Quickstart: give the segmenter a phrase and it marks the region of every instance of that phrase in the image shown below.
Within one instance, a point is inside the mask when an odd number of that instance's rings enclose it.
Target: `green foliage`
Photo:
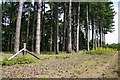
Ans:
[[[13,48],[14,49],[15,33],[16,27],[16,23],[18,11],[19,3],[17,2],[5,2],[1,4],[3,5],[2,6],[0,5],[2,8],[2,42],[3,48],[2,46],[2,51],[8,52],[12,52]],[[88,18],[89,16],[89,21],[92,21],[96,23],[95,26],[99,26],[99,28],[95,29],[100,31],[101,26],[103,29],[102,33],[106,34],[109,32],[115,31],[114,30],[114,28],[113,23],[114,23],[113,19],[115,14],[116,14],[113,8],[113,3],[111,2],[101,2],[93,3],[95,2],[90,2],[89,5],[89,11]],[[27,42],[27,49],[34,51],[34,50],[31,49],[34,49],[35,44],[32,43],[34,43],[36,22],[37,14],[37,8],[38,4],[36,1],[34,4],[30,2],[24,2],[23,6],[23,10],[22,17],[20,39],[21,37],[21,44],[25,42]],[[55,15],[56,3],[52,2],[47,2],[49,3],[45,3],[46,6],[46,4],[49,5],[45,8],[50,7],[50,9],[44,12],[44,6],[41,7],[44,14],[42,14],[41,21],[42,19],[41,26],[41,51],[50,51],[50,48],[51,34],[53,38],[52,41],[52,48],[54,48],[53,43],[54,45],[54,40],[55,40],[53,36],[55,35],[54,29],[55,27]],[[80,50],[87,49],[87,39],[85,38],[86,34],[85,34],[84,30],[86,30],[85,23],[84,25],[86,18],[86,2],[82,2],[81,4],[80,2],[80,12],[77,12],[78,4],[79,3],[72,3],[72,12],[71,16],[72,20],[72,26],[77,25],[77,14],[75,13],[80,13],[80,23],[82,27],[81,26],[80,35],[80,39],[81,43],[80,44]],[[64,20],[60,20],[58,19],[59,32],[60,42],[59,41],[60,47],[60,51],[62,51],[62,45],[64,44],[62,40],[64,33]],[[65,8],[68,12],[68,7],[69,5],[65,3],[59,3],[59,8],[58,13],[59,17],[63,14],[65,14],[64,11]],[[28,29],[29,31],[29,39],[26,38],[27,32]],[[72,36],[74,36],[73,33],[75,31],[73,26],[72,29]],[[30,16],[29,16],[28,12],[30,11]],[[47,54],[52,54],[51,52]],[[69,12],[65,13],[68,14],[68,13]],[[68,15],[65,16],[68,17]],[[30,17],[30,19],[28,18]],[[72,17],[76,17],[74,18]],[[21,45],[20,47],[22,47]],[[64,18],[64,15],[63,16]],[[67,29],[67,26],[66,27]],[[73,42],[73,39],[72,40]]]
[[[105,54],[116,53],[117,51],[117,50],[110,48],[97,48],[96,50],[92,50],[83,52],[83,53],[88,54],[99,54],[97,55]]]
[[[8,66],[18,64],[25,64],[34,63],[35,62],[34,59],[26,57],[25,58],[23,57],[17,57],[19,58],[8,60],[7,58],[3,58],[2,62],[1,60],[0,63],[1,64],[3,65],[1,66]]]
[[[111,48],[115,49],[120,50],[120,43],[116,44],[114,43],[112,44],[107,44],[103,47],[108,48],[106,47]]]

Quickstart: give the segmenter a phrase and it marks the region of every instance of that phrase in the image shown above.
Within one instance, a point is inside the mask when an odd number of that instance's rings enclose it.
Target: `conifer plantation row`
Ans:
[[[113,26],[114,21],[113,20],[115,13],[114,9],[113,8],[113,2],[71,2],[71,0],[68,2],[41,2],[41,0],[38,0],[38,2],[23,2],[23,0],[19,0],[19,2],[2,2],[2,51],[7,52],[13,52],[14,50],[14,53],[18,52],[22,47],[23,49],[23,43],[27,43],[27,49],[32,52],[34,52],[39,55],[41,51],[55,51],[57,55],[60,51],[64,51],[70,53],[73,51],[77,52],[81,50],[90,50],[95,49],[98,47],[103,47],[105,44],[105,35],[109,32],[113,32],[114,30]]]

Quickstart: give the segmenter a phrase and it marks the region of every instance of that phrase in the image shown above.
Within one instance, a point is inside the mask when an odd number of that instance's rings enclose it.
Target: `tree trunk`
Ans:
[[[91,15],[91,20],[92,32],[92,48],[94,51],[95,47],[95,21],[94,23],[95,19],[94,20],[95,17],[93,13],[94,11],[94,6],[91,10],[92,16]]]
[[[100,25],[100,47],[102,47],[103,46],[102,41],[102,27]]]
[[[50,51],[54,50],[53,49],[53,28],[54,24],[53,23],[54,19],[53,16],[54,14],[53,13],[55,12],[51,11],[51,24],[50,33],[51,31],[50,36]],[[52,8],[52,10],[53,10],[53,9]]]
[[[93,18],[91,24],[92,22],[92,48],[94,51],[95,47],[95,34],[94,23]]]
[[[54,36],[53,40],[54,38],[53,43],[54,47],[53,45],[54,49],[53,51],[56,51],[56,32],[55,30],[54,33],[53,38]],[[55,19],[55,10],[53,6],[53,26],[56,31],[56,25],[54,24],[56,24]],[[54,2],[54,4],[55,4],[55,3]]]
[[[44,41],[45,37],[44,32],[45,22],[44,19],[45,21],[44,17],[45,15],[44,16],[45,12],[45,2],[40,3],[42,4],[41,7],[42,7],[41,10],[41,26],[42,24],[41,29],[41,50],[43,50],[44,46]]]
[[[29,30],[30,18],[30,13],[31,3],[29,4],[28,13],[28,18],[27,27],[26,40],[26,46],[28,46],[29,38]]]
[[[80,51],[79,50],[79,42],[80,32],[79,28],[80,30],[80,1],[78,4],[78,9],[77,22],[77,29],[76,33],[77,31],[76,35],[77,33],[76,42],[76,52]]]
[[[95,39],[95,50],[97,47],[97,29],[95,25],[94,24],[95,30],[95,35],[94,33]]]
[[[102,28],[102,32],[103,30],[102,35],[102,43],[104,47],[105,44],[105,37],[104,28]]]
[[[73,45],[72,46],[72,50],[76,51],[76,41],[77,37],[76,33],[77,35],[76,30],[76,15],[75,17],[76,11],[74,7],[73,8],[73,14],[72,12],[73,16],[73,23],[72,28],[73,36],[72,37],[73,41],[72,39]]]
[[[99,28],[97,28],[97,47],[100,47],[99,42]]]
[[[16,30],[15,41],[14,50],[14,54],[19,51],[19,44],[20,40],[19,42],[20,38],[20,34],[21,22],[22,10],[23,5],[23,1],[21,0],[19,0],[19,7],[17,19],[16,26]]]
[[[65,44],[66,40],[66,28],[68,24],[66,23],[68,23],[67,20],[67,10],[68,6],[67,8],[67,3],[64,3],[65,7],[64,8],[64,29],[63,36],[63,40],[62,44],[63,44],[62,50],[65,51],[65,46],[66,42]]]
[[[39,0],[38,5],[38,9],[37,18],[37,22],[36,35],[36,41],[35,52],[36,54],[40,54],[40,35],[41,37],[40,33],[41,35],[40,31],[41,19],[41,0]]]
[[[73,14],[72,12],[73,16],[72,14],[73,18],[72,23],[73,21],[72,30],[72,36],[73,34],[72,39],[72,44],[73,42],[72,46],[72,50],[76,51],[76,46],[77,44],[76,43],[77,39],[76,41],[77,37],[76,33],[77,34],[76,30],[78,29],[76,29],[77,27],[76,23],[77,25],[77,21],[76,18],[77,20],[76,13],[78,13],[75,6],[73,6],[72,11],[73,9]],[[75,4],[74,2],[73,4]]]
[[[50,36],[50,51],[52,51],[52,45],[53,37],[52,36],[53,32],[52,23],[51,21],[51,26],[50,33],[51,31]],[[52,19],[51,20],[52,22]]]
[[[32,28],[32,45],[31,48],[33,53],[34,51],[35,39],[35,26],[36,22],[35,24],[36,18],[36,6],[34,1],[34,16]]]
[[[55,12],[55,50],[56,54],[58,54],[59,48],[59,32],[58,19],[58,3],[57,1],[55,5],[56,5],[55,9],[56,7]]]
[[[67,30],[67,52],[70,53],[72,52],[72,48],[71,39],[71,20],[72,22],[71,17],[71,9],[72,5],[71,0],[70,0],[69,4],[69,8],[68,21],[68,25],[69,23]]]
[[[89,41],[90,36],[89,32],[90,34],[90,28],[89,24],[88,20],[89,22],[88,14],[89,12],[88,7],[88,3],[86,3],[86,19],[85,23],[86,27],[85,26],[86,30],[86,34],[87,44],[87,50],[90,50],[89,46],[89,42],[90,40]]]

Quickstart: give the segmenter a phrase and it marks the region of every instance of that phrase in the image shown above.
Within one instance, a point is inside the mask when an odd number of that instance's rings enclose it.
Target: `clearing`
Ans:
[[[62,54],[62,53],[57,55],[55,54],[46,54],[48,55],[42,54],[39,56],[40,60],[35,59],[35,63],[27,64],[18,64],[10,66],[3,66],[2,69],[2,77],[5,78],[99,78],[118,78],[118,73],[117,75],[118,69],[118,53],[108,54],[97,55],[97,54],[92,55],[90,54],[75,53],[69,54]]]

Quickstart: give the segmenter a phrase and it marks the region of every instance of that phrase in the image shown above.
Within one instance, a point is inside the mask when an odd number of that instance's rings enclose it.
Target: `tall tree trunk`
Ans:
[[[94,19],[91,20],[92,26],[92,48],[94,51],[95,47],[95,32],[94,23]]]
[[[104,28],[102,28],[102,32],[103,30],[102,35],[102,43],[104,47],[105,44],[105,37]]]
[[[95,35],[94,33],[95,37],[95,50],[97,47],[97,29],[95,25],[94,24],[95,30]]]
[[[92,33],[92,48],[94,51],[95,47],[95,18],[94,20],[95,16],[94,13],[93,15],[94,9],[95,9],[93,5],[92,4],[93,8],[91,7],[92,8],[91,11],[92,14],[91,19]]]
[[[97,28],[97,36],[96,34],[97,38],[97,47],[100,47],[99,42],[99,28]]]
[[[89,45],[89,43],[90,39],[89,41],[90,35],[89,37],[90,33],[89,35],[90,31],[89,21],[88,14],[89,12],[88,7],[88,3],[86,3],[86,19],[85,23],[86,27],[85,25],[86,30],[86,34],[87,44],[87,50],[90,50]]]
[[[66,27],[68,26],[67,22],[68,24],[67,19],[67,10],[68,8],[67,3],[64,3],[65,7],[64,8],[64,29],[63,36],[63,40],[62,44],[63,44],[62,50],[65,51],[65,47],[66,45],[65,46],[66,42],[65,44],[66,38]]]
[[[29,30],[30,18],[30,12],[31,4],[30,2],[28,9],[28,18],[27,27],[26,40],[26,44],[28,47],[29,37]]]
[[[51,31],[50,36],[50,51],[52,51],[52,46],[53,36],[52,38],[53,32],[52,23],[51,21],[51,26],[50,33]],[[52,19],[51,20],[52,22]]]
[[[55,9],[56,7],[55,12],[55,34],[56,32],[55,37],[55,50],[56,54],[58,54],[59,48],[59,32],[58,19],[58,2],[56,2],[55,7],[56,5]]]
[[[19,44],[20,40],[19,42],[20,38],[20,34],[21,22],[22,10],[23,5],[23,1],[21,0],[19,0],[19,7],[17,19],[16,26],[16,30],[15,41],[14,50],[14,54],[19,51]]]
[[[72,52],[72,48],[71,39],[71,20],[72,22],[71,17],[71,9],[72,5],[71,0],[70,0],[69,4],[69,8],[68,21],[68,25],[69,23],[67,30],[67,52],[70,53]]]
[[[41,26],[42,24],[41,29],[41,50],[43,50],[44,46],[44,38],[45,40],[44,30],[45,20],[44,22],[45,18],[44,20],[45,8],[45,2],[40,3],[42,4],[41,7],[42,5],[41,14]]]
[[[53,44],[52,41],[53,41],[53,28],[52,28],[52,22],[51,22],[51,28],[50,28],[50,51],[52,51],[52,44]],[[51,17],[51,21],[52,21],[52,17]],[[51,15],[52,16],[52,15]]]
[[[77,31],[76,35],[77,33],[76,42],[76,52],[80,51],[79,50],[79,42],[80,32],[79,28],[80,30],[80,1],[78,4],[78,9],[77,22],[77,29],[76,33]]]
[[[10,34],[8,34],[8,39],[7,44],[8,48],[7,46],[7,52],[9,52],[10,44]]]
[[[32,28],[32,47],[31,45],[32,52],[36,51],[34,50],[35,40],[35,27],[36,21],[35,23],[36,19],[36,6],[34,1],[34,12],[33,16],[34,16]]]
[[[56,31],[56,27],[55,23],[56,25],[55,16],[55,12],[56,8],[55,10],[54,5],[52,8],[53,12],[52,10],[53,14],[53,23],[52,21],[53,25],[53,29],[54,27]],[[56,32],[54,30],[53,34],[54,32],[53,37],[54,37],[53,40],[53,51],[56,51]],[[54,4],[55,6],[55,3]]]
[[[52,47],[53,49],[52,45],[53,47],[53,24],[54,26],[53,22],[54,18],[53,20],[53,10],[51,13],[51,22],[50,35],[50,51],[52,51]]]
[[[55,45],[56,41],[56,34],[55,36],[56,32],[54,30],[56,28],[55,23],[55,6],[54,8],[55,4],[53,1],[53,4],[51,6],[52,14],[52,18],[53,20],[52,25],[54,29],[53,28],[53,51],[56,51],[56,43]]]
[[[71,13],[73,14],[72,17],[73,17],[72,22],[73,23],[72,28],[72,50],[76,51],[76,44],[77,46],[76,41],[77,37],[76,33],[77,34],[76,30],[78,29],[76,29],[77,27],[76,23],[77,25],[77,21],[76,18],[77,20],[76,13],[78,13],[75,6],[73,6],[72,9],[73,12]],[[75,5],[75,3],[71,3],[74,5]]]
[[[36,54],[40,54],[40,38],[41,34],[40,36],[41,32],[40,34],[41,29],[40,31],[41,19],[41,0],[39,0],[38,3],[38,9],[37,18],[37,22],[36,35],[36,39],[35,52]]]
[[[100,25],[100,47],[102,47],[103,46],[102,41],[102,27]]]

